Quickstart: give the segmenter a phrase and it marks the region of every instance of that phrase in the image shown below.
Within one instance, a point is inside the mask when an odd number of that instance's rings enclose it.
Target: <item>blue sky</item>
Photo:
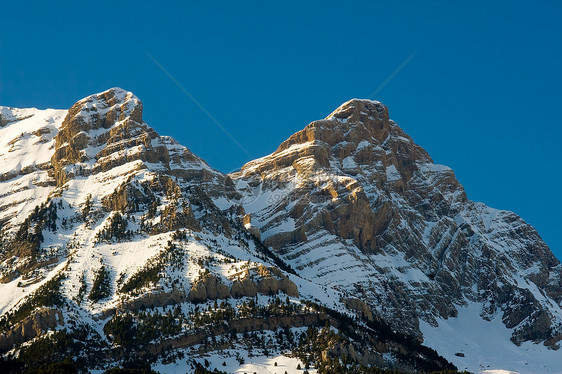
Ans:
[[[0,26],[0,106],[68,108],[80,98],[117,85],[133,92],[145,103],[144,119],[161,134],[171,135],[222,172],[230,172],[251,159],[273,152],[281,142],[313,120],[323,118],[347,99],[371,97],[387,104],[392,118],[440,163],[452,167],[470,198],[497,208],[515,211],[535,227],[558,257],[562,258],[559,214],[562,210],[560,163],[562,76],[562,2],[439,1],[431,2],[408,1],[284,2],[239,1],[163,2],[122,1],[40,2],[3,2]],[[235,144],[185,93],[192,95],[240,144]],[[402,64],[403,68],[388,80]]]

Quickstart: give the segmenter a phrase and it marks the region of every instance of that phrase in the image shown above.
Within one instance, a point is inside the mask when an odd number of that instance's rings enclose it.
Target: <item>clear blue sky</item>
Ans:
[[[560,215],[562,211],[560,153],[562,106],[562,2],[439,1],[322,2],[202,1],[198,2],[88,1],[60,1],[50,2],[4,1],[1,5],[0,38],[0,106],[68,108],[80,98],[117,85],[135,93],[145,104],[145,120],[161,134],[171,135],[224,173],[240,167],[245,162],[272,152],[284,139],[310,122],[324,117],[348,98],[368,98],[411,56],[411,60],[373,97],[389,106],[392,118],[440,163],[452,167],[471,198],[497,208],[515,211],[536,228],[558,257],[562,258]],[[149,56],[153,56],[243,147],[237,147]]]

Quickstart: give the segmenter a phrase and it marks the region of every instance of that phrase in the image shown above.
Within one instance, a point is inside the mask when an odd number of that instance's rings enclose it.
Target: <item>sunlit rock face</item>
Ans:
[[[513,328],[512,340],[518,344],[529,340],[554,345],[560,338],[560,284],[561,266],[534,229],[514,213],[496,210],[469,200],[450,168],[434,164],[427,152],[420,147],[389,118],[388,110],[381,102],[354,99],[343,104],[325,119],[313,122],[287,140],[272,154],[248,163],[238,172],[231,175],[241,194],[246,196],[245,209],[261,232],[262,239],[299,272],[316,282],[337,288],[354,297],[359,297],[395,327],[419,335],[419,319],[435,325],[438,318],[456,317],[458,307],[471,300],[482,304],[481,318],[490,319],[499,314],[507,327]]]

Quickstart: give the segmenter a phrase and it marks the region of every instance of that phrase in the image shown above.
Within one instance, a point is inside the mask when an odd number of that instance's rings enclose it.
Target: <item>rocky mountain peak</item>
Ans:
[[[129,112],[136,107],[140,107],[142,114],[142,102],[131,92],[118,87],[114,87],[102,92],[88,96],[80,100],[70,108],[70,112],[78,110],[83,110],[87,111],[90,109],[101,111],[105,110],[106,111],[115,110],[119,111],[123,109]]]
[[[61,128],[61,133],[58,137],[58,145],[69,140],[64,134],[65,130],[70,134],[75,134],[81,131],[88,132],[91,130],[106,129],[119,125],[119,122],[128,121],[133,121],[138,124],[142,124],[142,113],[143,105],[141,101],[131,92],[126,91],[120,88],[111,88],[109,90],[89,96],[79,101],[70,108]]]
[[[62,185],[73,175],[87,175],[104,171],[137,160],[150,163],[160,164],[169,170],[171,161],[180,162],[195,162],[204,168],[208,168],[204,162],[192,154],[187,148],[180,146],[170,137],[161,137],[151,128],[145,124],[142,118],[143,104],[135,95],[120,88],[112,88],[104,92],[86,97],[72,106],[64,120],[56,137],[55,152],[51,160],[58,185]]]
[[[120,88],[113,88],[101,93],[89,96],[79,101],[71,107],[62,123],[59,131],[55,138],[55,153],[51,160],[56,172],[55,177],[59,186],[68,180],[69,174],[81,173],[94,167],[89,161],[103,157],[103,151],[107,152],[109,145],[133,137],[141,131],[148,129],[142,127],[142,103],[135,95]],[[70,165],[77,165],[79,169],[65,167]],[[126,148],[124,142],[120,149]]]
[[[346,121],[357,122],[365,122],[369,120],[374,120],[378,122],[382,125],[388,125],[389,121],[389,114],[388,109],[385,105],[378,101],[354,98],[344,103],[331,113],[326,119],[337,119],[345,123]]]
[[[142,102],[134,95],[130,92],[125,91],[119,88],[113,88],[101,93],[89,96],[79,101],[72,106],[62,124],[59,132],[56,138],[56,148],[60,149],[68,143],[84,148],[86,139],[91,131],[101,130],[94,134],[98,136],[110,129],[120,126],[133,124],[136,125],[142,124]]]
[[[558,288],[561,269],[548,248],[533,229],[514,213],[497,211],[469,200],[462,186],[448,167],[434,164],[429,154],[389,118],[387,108],[379,102],[354,99],[343,104],[323,120],[315,121],[290,137],[274,153],[249,163],[232,176],[245,195],[257,191],[266,196],[273,196],[266,205],[250,202],[244,206],[265,242],[273,248],[294,268],[355,295],[359,289],[363,299],[379,312],[397,328],[407,328],[412,334],[420,334],[420,322],[436,326],[437,320],[455,317],[460,307],[470,302],[481,303],[481,316],[490,319],[501,313],[505,325],[512,330],[511,340],[519,344],[527,340],[547,342],[552,346],[562,339],[558,325],[562,315],[558,309],[540,301],[545,297],[559,306],[560,294],[552,291]],[[357,274],[353,279],[336,277],[343,270]],[[394,274],[391,282],[385,274]]]
[[[380,142],[384,141],[389,134],[392,121],[389,120],[388,108],[378,101],[352,99],[343,104],[323,120],[313,122],[292,136],[279,147],[279,151],[286,149],[295,144],[312,143],[318,145],[321,143],[332,147],[339,143],[346,142],[351,142],[356,144],[362,141],[366,141],[370,142],[375,141]]]
[[[403,184],[411,178],[420,165],[434,163],[428,153],[414,142],[406,133],[389,118],[388,107],[377,101],[358,99],[352,99],[343,104],[324,119],[313,122],[284,141],[275,152],[268,156],[251,162],[242,168],[242,173],[262,173],[271,174],[276,170],[282,169],[286,172],[292,170],[302,176],[314,174],[319,170],[329,170],[336,168],[352,175],[363,174],[371,174],[389,168],[388,179],[399,182],[391,184],[404,188]]]

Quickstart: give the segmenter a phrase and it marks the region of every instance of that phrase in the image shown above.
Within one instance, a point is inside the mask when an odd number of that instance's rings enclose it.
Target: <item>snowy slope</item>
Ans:
[[[47,166],[54,152],[54,138],[67,112],[66,110],[57,110],[17,109],[0,106],[0,197],[0,224],[11,220],[20,221],[32,211],[36,205],[45,200],[52,188],[49,184]]]
[[[476,303],[470,303],[466,306],[460,307],[458,317],[445,320],[439,320],[439,327],[435,328],[423,322],[421,328],[424,335],[426,344],[440,350],[441,354],[447,357],[461,370],[469,370],[476,373],[482,372],[500,374],[503,369],[508,374],[512,372],[521,373],[562,373],[561,351],[545,349],[542,345],[526,342],[518,347],[510,342],[511,330],[506,328],[499,316],[490,321],[483,320],[480,315],[481,306]],[[465,357],[460,357],[457,353],[462,353]],[[458,334],[459,330],[463,334]]]

